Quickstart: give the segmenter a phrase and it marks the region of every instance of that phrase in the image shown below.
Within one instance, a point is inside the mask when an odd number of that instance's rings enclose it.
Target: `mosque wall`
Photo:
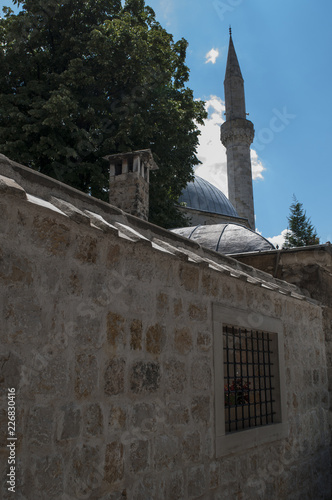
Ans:
[[[15,389],[16,439],[14,443],[17,498],[74,500],[90,498],[107,499],[255,499],[330,498],[330,464],[326,356],[321,307],[307,300],[292,288],[233,260],[207,252],[174,235],[170,236],[168,252],[162,245],[164,231],[120,212],[72,190],[75,206],[69,204],[70,189],[35,173],[29,173],[8,161],[0,165],[0,236],[1,370],[1,498],[12,498],[7,485],[9,463],[7,397],[8,389]],[[216,332],[213,328],[213,312],[217,306],[231,308],[254,326],[260,324],[260,318],[272,318],[282,325],[283,341],[280,364],[285,384],[283,388],[286,406],[283,437],[260,443],[258,429],[252,442],[244,437],[247,447],[216,451],[216,391],[223,397],[223,389],[216,378]],[[129,226],[146,236],[134,238]],[[29,196],[32,187],[43,199]],[[59,198],[62,191],[65,201]]]

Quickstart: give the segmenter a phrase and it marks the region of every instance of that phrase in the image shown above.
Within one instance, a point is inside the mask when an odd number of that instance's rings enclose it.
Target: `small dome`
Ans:
[[[274,249],[273,245],[261,235],[239,224],[231,223],[225,224],[205,225],[201,225],[193,227],[188,227],[171,230],[175,233],[193,240],[194,241],[205,247],[223,254],[234,254],[250,252],[266,251]]]
[[[239,217],[234,207],[223,193],[216,187],[204,179],[196,175],[194,181],[189,182],[179,198],[179,203],[185,203],[187,208],[195,209],[197,210],[235,217]]]

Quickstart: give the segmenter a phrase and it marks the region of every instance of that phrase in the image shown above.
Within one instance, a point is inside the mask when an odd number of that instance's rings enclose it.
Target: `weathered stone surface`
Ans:
[[[186,434],[182,442],[182,446],[183,454],[182,456],[184,460],[193,463],[199,461],[201,450],[201,441],[199,432],[195,432]]]
[[[206,359],[198,359],[193,362],[191,372],[191,379],[193,388],[202,391],[208,391],[211,387],[211,382],[212,378],[211,367]]]
[[[198,467],[194,467],[189,470],[188,481],[188,494],[192,497],[196,498],[203,494],[206,488],[206,476],[205,471],[203,465]]]
[[[207,351],[211,348],[212,344],[212,336],[210,332],[199,332],[197,338],[197,345],[199,349],[203,351]]]
[[[146,349],[148,353],[155,354],[160,354],[162,351],[165,344],[165,329],[159,324],[149,327],[146,333]]]
[[[155,234],[184,252],[188,251],[213,265],[209,268],[160,251],[156,248],[126,239],[115,230],[109,232],[85,225],[20,198],[3,194],[0,200],[0,301],[1,325],[0,382],[3,389],[0,418],[2,457],[0,475],[3,480],[0,495],[5,498],[4,480],[7,473],[7,441],[6,386],[17,388],[17,472],[19,495],[23,498],[40,498],[117,500],[128,498],[138,500],[211,499],[311,499],[330,497],[330,455],[329,392],[332,386],[332,332],[331,295],[327,296],[322,320],[321,307],[306,300],[299,300],[287,294],[294,290],[224,256],[216,256],[165,231],[136,220],[82,194],[75,197],[79,211],[89,209],[114,225],[120,222],[132,227],[150,240]],[[214,380],[216,335],[211,304],[219,303],[236,309],[235,321],[245,317],[255,329],[264,314],[283,322],[288,433],[287,438],[216,458],[215,391],[223,389]],[[317,298],[329,293],[330,253],[325,282],[309,262],[305,274],[299,265],[293,269],[290,277],[306,281],[309,292],[314,294],[314,277],[319,279]],[[22,188],[33,188],[32,180],[38,173],[23,171]],[[35,196],[44,196],[54,181],[48,179],[49,185],[35,186]],[[281,269],[274,260],[270,269],[279,273]],[[289,259],[293,252],[282,252],[281,259]],[[283,293],[268,289],[268,285],[279,286]],[[299,263],[308,249],[296,253]],[[62,188],[64,195],[70,200],[70,188]]]
[[[192,335],[190,329],[186,327],[180,329],[176,329],[174,337],[175,345],[176,350],[182,354],[185,354],[191,350],[193,342],[192,339]]]
[[[130,446],[130,468],[133,473],[137,473],[143,471],[149,467],[149,442],[147,441],[139,440],[134,442]]]
[[[130,345],[131,349],[136,350],[141,350],[142,348],[142,333],[143,329],[142,322],[141,320],[133,320],[131,323],[130,328],[131,336],[130,341]]]
[[[126,428],[127,420],[127,414],[125,409],[119,406],[115,405],[111,407],[109,417],[109,427],[111,431],[118,430],[123,430]]]
[[[4,176],[0,175],[0,194],[4,195],[8,194],[22,199],[26,199],[26,193],[24,189],[17,183],[14,180]]]
[[[175,359],[172,359],[165,363],[165,372],[166,386],[169,393],[175,393],[179,394],[183,392],[186,386],[187,377],[185,363],[179,361]]]
[[[85,234],[85,238],[79,239],[78,244],[77,251],[75,255],[76,259],[84,263],[92,264],[96,262],[97,258],[97,239],[89,236]]]
[[[150,362],[136,362],[132,368],[130,378],[131,390],[135,393],[149,392],[150,393],[157,391],[160,385],[160,367],[158,363]]]
[[[77,398],[84,398],[91,394],[95,388],[97,384],[98,374],[98,369],[97,360],[95,356],[90,354],[81,354],[77,356],[75,368],[76,372],[75,390]]]
[[[81,414],[80,409],[76,407],[71,403],[64,408],[64,412],[62,424],[62,430],[60,439],[63,440],[77,438],[80,432]]]
[[[133,408],[132,425],[138,428],[142,431],[155,431],[158,416],[156,404],[152,403],[145,403],[143,402],[135,404]]]
[[[105,479],[108,483],[113,484],[117,482],[123,478],[124,470],[124,454],[123,445],[119,442],[114,442],[107,444],[106,448],[105,459]]]
[[[102,434],[103,430],[103,413],[101,407],[97,402],[93,404],[89,405],[86,409],[84,413],[84,434],[87,436],[98,436]]]
[[[0,356],[0,386],[3,392],[8,391],[8,388],[14,388],[17,390],[20,384],[20,373],[21,369],[22,361],[15,353],[10,351],[8,354]]]
[[[171,474],[169,485],[168,494],[168,498],[174,500],[181,500],[185,498],[184,477],[182,472],[180,471],[176,471]]]
[[[197,268],[192,265],[188,264],[182,264],[180,267],[180,275],[181,283],[187,291],[197,292],[199,283],[199,272]]]
[[[62,458],[61,456],[55,456],[53,457],[46,457],[36,460],[32,460],[28,465],[28,469],[26,473],[25,482],[21,485],[20,489],[27,498],[31,497],[30,492],[34,490],[34,498],[38,499],[49,498],[61,498],[64,491],[64,478],[65,470]]]
[[[50,254],[64,256],[70,244],[70,232],[68,227],[64,224],[59,224],[56,220],[49,217],[42,217],[36,216],[34,220],[34,233],[36,237]]]
[[[111,270],[118,261],[119,263],[121,251],[120,250],[120,246],[117,244],[113,245],[109,245],[107,251],[107,256],[106,263],[107,267],[111,268]]]
[[[166,468],[171,469],[174,465],[178,457],[179,452],[179,448],[178,439],[174,436],[164,435],[160,435],[155,439],[154,448],[154,459],[155,467],[159,470]]]
[[[29,441],[30,445],[39,446],[47,445],[51,443],[54,431],[53,426],[54,411],[53,408],[40,406],[37,406],[32,409],[29,414],[28,421],[28,431]]]
[[[167,422],[168,423],[172,425],[185,425],[189,423],[190,416],[189,409],[184,405],[180,403],[175,402],[173,403],[169,403],[166,414]]]
[[[92,492],[97,492],[103,481],[104,471],[102,465],[102,459],[100,451],[98,447],[84,445],[74,450],[71,460],[71,464],[69,472],[68,493],[76,498],[92,498],[97,495]]]
[[[120,314],[109,312],[107,316],[107,337],[108,341],[112,346],[116,346],[119,343],[124,341],[124,327],[125,319]]]
[[[208,423],[210,419],[210,401],[209,397],[204,396],[201,396],[193,398],[191,405],[191,411],[194,421],[198,423],[202,422],[203,423]]]
[[[125,363],[125,360],[120,358],[113,358],[109,363],[106,369],[105,374],[105,381],[104,390],[105,394],[110,395],[110,396],[119,394],[123,392],[124,390]]]
[[[203,307],[197,304],[190,304],[188,308],[188,311],[190,319],[198,321],[203,321],[207,319],[207,311],[206,307]]]

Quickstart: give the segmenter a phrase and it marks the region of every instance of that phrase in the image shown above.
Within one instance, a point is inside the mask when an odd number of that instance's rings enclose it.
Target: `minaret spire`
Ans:
[[[232,38],[232,31],[230,26],[229,32],[230,36],[227,63],[224,83],[226,114],[226,121],[221,127],[221,140],[227,151],[228,196],[231,202],[237,211],[240,217],[244,217],[248,219],[251,228],[255,229],[252,176],[250,153],[250,146],[254,137],[254,128],[252,123],[246,119],[246,110],[245,103],[244,82]]]

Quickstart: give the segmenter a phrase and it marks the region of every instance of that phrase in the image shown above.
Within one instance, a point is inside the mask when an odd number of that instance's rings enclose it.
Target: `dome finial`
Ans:
[[[232,36],[232,29],[230,24],[229,27],[229,35]]]

